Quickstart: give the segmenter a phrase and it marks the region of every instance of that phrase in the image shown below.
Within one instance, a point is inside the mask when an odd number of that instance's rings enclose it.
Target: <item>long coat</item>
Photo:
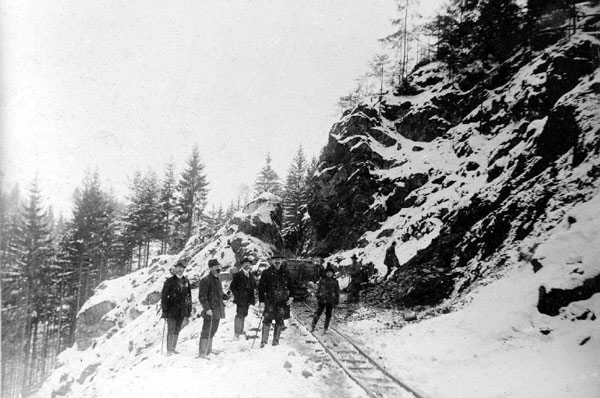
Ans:
[[[286,319],[290,317],[290,308],[287,302],[290,297],[292,282],[289,272],[282,267],[278,271],[273,265],[262,272],[258,288],[259,302],[265,302],[265,311],[263,315],[265,319]]]
[[[245,271],[240,271],[234,274],[232,281],[230,285],[230,289],[234,296],[234,303],[240,306],[247,306],[255,304],[255,295],[256,283],[253,275],[250,272],[247,277],[244,272]]]
[[[203,308],[202,315],[205,319],[211,317],[205,314],[208,310],[212,310],[213,314],[213,318],[225,318],[225,310],[223,300],[223,290],[221,280],[216,276],[210,273],[199,281],[199,301]]]
[[[316,296],[319,303],[331,304],[336,305],[339,303],[340,290],[338,281],[333,278],[325,277],[321,278],[318,284]]]
[[[399,261],[396,255],[395,248],[395,246],[390,246],[386,251],[384,262],[384,266],[385,265],[390,268],[397,267],[399,266]]]
[[[161,300],[162,318],[174,318],[181,319],[190,316],[192,311],[191,288],[189,280],[183,276],[180,278],[174,275],[165,281],[161,294]]]

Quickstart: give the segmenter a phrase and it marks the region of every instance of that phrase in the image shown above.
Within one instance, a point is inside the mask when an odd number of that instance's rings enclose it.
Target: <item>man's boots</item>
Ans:
[[[167,336],[167,354],[171,354],[174,348],[174,343],[173,345],[174,339],[174,335],[170,333],[168,333]]]
[[[316,315],[313,319],[311,327],[311,332],[314,332],[318,321],[318,317],[317,319]]]
[[[245,317],[240,317],[239,320],[239,334],[241,335],[245,335],[244,327],[245,321]]]
[[[270,324],[267,324],[263,323],[262,330],[261,348],[263,348],[268,342],[269,335],[270,331]]]
[[[199,348],[199,357],[202,358],[206,357],[208,348],[208,340],[209,339],[203,338],[200,339]]]
[[[275,346],[279,344],[279,340],[281,333],[282,329],[282,325],[276,324],[274,328],[274,333],[273,338],[272,345]]]
[[[326,316],[324,326],[324,331],[327,331],[328,330],[331,318],[331,317]]]
[[[239,337],[241,333],[241,324],[240,319],[237,315],[234,319],[234,338],[237,340]]]

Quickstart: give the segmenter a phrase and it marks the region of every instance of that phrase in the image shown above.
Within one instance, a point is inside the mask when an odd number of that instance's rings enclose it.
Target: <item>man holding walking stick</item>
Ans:
[[[176,348],[179,333],[182,327],[188,323],[192,308],[191,291],[191,286],[189,281],[183,274],[185,266],[181,261],[176,263],[173,272],[173,276],[166,280],[161,293],[161,300],[162,318],[166,318],[167,332],[167,355],[177,353]]]
[[[225,318],[225,310],[223,301],[224,295],[221,281],[219,275],[221,270],[220,263],[215,258],[208,261],[209,274],[201,279],[199,286],[199,301],[202,306],[202,310],[203,324],[200,338],[199,349],[199,357],[203,358],[212,352],[212,341],[220,323],[220,319]]]

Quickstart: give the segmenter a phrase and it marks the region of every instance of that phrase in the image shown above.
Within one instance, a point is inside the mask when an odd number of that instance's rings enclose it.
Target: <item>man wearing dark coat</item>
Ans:
[[[183,274],[185,267],[182,262],[177,262],[173,271],[173,276],[167,279],[164,284],[161,294],[161,300],[162,318],[166,318],[168,330],[167,335],[167,355],[177,353],[176,348],[178,337],[181,328],[187,324],[192,311],[191,286],[189,280]]]
[[[233,279],[230,285],[230,289],[234,296],[233,302],[236,304],[236,314],[234,322],[234,338],[238,339],[240,335],[245,334],[244,329],[245,318],[248,314],[249,305],[255,305],[255,293],[256,283],[251,271],[252,262],[247,258],[243,258],[241,261],[241,269],[233,275]]]
[[[348,294],[347,297],[347,303],[357,303],[359,300],[359,292],[363,289],[363,285],[366,281],[364,277],[363,268],[361,263],[359,263],[356,254],[353,254],[351,258],[352,263],[347,269],[350,279],[347,289]]]
[[[289,273],[282,265],[282,257],[276,255],[271,258],[272,265],[262,273],[259,283],[258,292],[260,305],[264,304],[261,348],[265,346],[268,342],[271,324],[275,321],[272,345],[278,345],[285,318],[289,318],[290,311],[289,307],[293,299],[290,295],[292,284]]]
[[[208,261],[209,274],[200,280],[199,289],[199,301],[202,307],[203,324],[200,338],[199,349],[199,356],[204,357],[212,352],[212,346],[213,338],[219,326],[220,319],[225,318],[224,295],[221,281],[219,275],[221,270],[219,261],[212,259]]]
[[[327,332],[332,315],[333,308],[339,303],[340,290],[338,281],[334,277],[335,272],[332,265],[329,263],[325,269],[325,276],[321,278],[318,284],[316,293],[318,306],[317,310],[313,318],[311,332],[314,332],[318,321],[324,309],[326,314],[324,326],[324,331]]]
[[[386,251],[384,262],[384,265],[388,266],[387,267],[387,272],[383,279],[385,280],[394,268],[398,267],[399,265],[399,261],[398,259],[395,251],[396,243],[394,240],[391,245]]]

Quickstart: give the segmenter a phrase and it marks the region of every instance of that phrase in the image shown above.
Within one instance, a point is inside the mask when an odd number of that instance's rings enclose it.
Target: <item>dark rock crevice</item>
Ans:
[[[554,316],[558,315],[560,313],[560,309],[567,306],[573,302],[585,300],[600,292],[600,273],[594,277],[585,279],[581,285],[572,289],[553,289],[547,290],[545,286],[540,286],[537,308],[539,312],[547,315]]]

